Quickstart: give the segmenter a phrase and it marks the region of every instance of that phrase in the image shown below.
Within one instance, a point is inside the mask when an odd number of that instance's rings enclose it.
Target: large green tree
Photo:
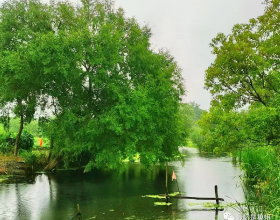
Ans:
[[[116,168],[125,157],[132,157],[138,152],[143,163],[147,165],[170,160],[178,153],[178,147],[184,143],[187,134],[184,130],[186,126],[180,111],[180,103],[181,97],[184,93],[181,71],[171,55],[167,51],[152,52],[149,41],[151,34],[150,30],[147,26],[142,27],[133,19],[125,17],[123,9],[113,10],[112,1],[89,1],[82,1],[81,7],[75,7],[69,3],[55,3],[51,5],[52,30],[45,33],[38,33],[28,45],[26,51],[29,65],[42,72],[43,94],[47,94],[53,101],[52,105],[56,107],[55,117],[46,128],[45,132],[53,139],[53,157],[64,158],[65,163],[80,163],[87,166],[85,170],[89,170],[93,167],[105,167]]]
[[[265,1],[266,6],[265,13],[256,19],[251,19],[248,24],[238,24],[233,27],[232,33],[227,36],[220,33],[211,42],[212,52],[216,57],[215,62],[206,70],[205,83],[206,87],[213,95],[215,100],[222,103],[226,108],[239,108],[245,105],[254,102],[258,102],[265,106],[271,105],[279,96],[279,58],[280,52],[278,43],[279,39],[279,15],[280,11],[279,1]]]
[[[211,65],[206,71],[205,80],[205,86],[213,94],[212,107],[208,113],[205,112],[199,123],[202,129],[202,134],[206,137],[204,143],[205,149],[213,150],[216,147],[221,147],[226,150],[234,148],[243,145],[271,145],[275,146],[279,144],[279,116],[278,112],[279,106],[280,83],[279,72],[279,32],[280,0],[274,1],[265,1],[266,8],[264,14],[255,19],[251,19],[248,24],[238,24],[233,27],[232,33],[227,36],[220,33],[211,42],[212,52],[216,57],[215,61]],[[249,109],[241,111],[240,108],[245,106]]]

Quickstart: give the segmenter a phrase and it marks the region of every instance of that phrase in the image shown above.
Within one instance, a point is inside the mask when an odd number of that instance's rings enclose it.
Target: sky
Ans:
[[[160,48],[168,49],[175,58],[178,64],[182,69],[182,74],[185,80],[185,85],[187,92],[184,101],[189,102],[193,101],[200,105],[201,109],[208,110],[210,106],[211,96],[209,92],[204,89],[204,77],[205,71],[215,59],[215,55],[211,54],[211,49],[209,45],[212,39],[219,33],[230,34],[233,26],[239,23],[248,23],[250,18],[255,18],[263,14],[264,10],[263,0],[115,0],[115,8],[122,7],[126,13],[126,17],[135,17],[140,25],[147,25],[151,28],[152,34],[151,40],[152,48],[156,51]]]

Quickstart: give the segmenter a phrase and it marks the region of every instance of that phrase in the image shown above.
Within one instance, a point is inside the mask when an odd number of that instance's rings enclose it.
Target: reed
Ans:
[[[279,149],[276,147],[265,146],[267,147],[246,148],[242,150],[242,158],[241,156],[242,163],[241,163],[246,175],[245,182],[246,188],[249,189],[245,191],[247,200],[253,201],[254,207],[258,210],[267,214],[271,214],[273,218],[280,218],[280,158]],[[236,152],[235,155],[239,155]]]

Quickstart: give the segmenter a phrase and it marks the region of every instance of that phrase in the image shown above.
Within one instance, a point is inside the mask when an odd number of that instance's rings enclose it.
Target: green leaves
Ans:
[[[279,35],[278,31],[279,27],[279,19],[280,11],[279,0],[274,1],[265,1],[266,7],[264,14],[255,19],[251,19],[248,24],[235,24],[230,35],[219,34],[212,41],[211,46],[216,57],[215,61],[211,65],[206,71],[205,80],[205,86],[213,94],[212,106],[209,113],[204,113],[199,123],[202,130],[202,134],[205,138],[203,144],[205,149],[212,151],[216,147],[221,147],[225,150],[230,150],[240,146],[249,145],[279,145],[279,117],[278,113],[279,103],[279,62],[278,43]],[[249,106],[248,110],[239,110],[245,106]]]
[[[41,124],[45,134],[54,141],[53,155],[62,157],[67,165],[86,165],[86,172],[93,167],[102,167],[117,168],[123,159],[139,153],[142,162],[149,165],[171,159],[178,154],[178,147],[184,142],[188,132],[190,122],[186,108],[182,114],[179,103],[184,92],[181,70],[177,65],[172,56],[166,51],[153,52],[149,47],[150,29],[139,25],[135,19],[126,18],[122,9],[112,10],[112,1],[83,1],[82,7],[75,7],[69,3],[54,3],[48,6],[35,0],[30,1],[14,1],[2,4],[0,28],[0,89],[1,93],[0,98],[3,105],[9,102],[16,102],[17,106],[13,111],[19,116],[23,116],[25,122],[29,122],[34,115],[36,106],[42,109],[54,110],[55,117]]]
[[[222,105],[228,105],[229,109],[241,107],[249,103],[259,102],[266,106],[269,101],[275,94],[279,92],[276,86],[272,82],[271,78],[278,79],[278,74],[273,70],[278,63],[277,53],[269,52],[276,49],[278,43],[273,39],[278,38],[277,27],[272,28],[268,28],[270,22],[276,22],[273,17],[266,17],[268,12],[256,19],[251,19],[249,24],[238,24],[234,26],[230,35],[218,34],[217,37],[212,40],[211,46],[216,57],[215,62],[207,69],[205,77],[205,85],[210,91],[214,95],[214,99],[224,102],[228,98],[233,100]]]

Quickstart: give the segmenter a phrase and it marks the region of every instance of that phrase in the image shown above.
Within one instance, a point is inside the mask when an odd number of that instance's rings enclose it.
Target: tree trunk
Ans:
[[[55,170],[55,168],[61,160],[61,157],[57,157],[53,159],[44,169],[44,171],[49,172],[53,170],[54,168]]]
[[[16,138],[14,152],[14,156],[17,157],[18,153],[19,146],[19,142],[23,128],[23,119],[24,121],[23,116],[23,115],[21,112],[20,119],[20,126],[18,134]]]
[[[50,149],[49,154],[47,160],[48,163],[50,163],[51,155],[52,157],[52,151],[54,146],[54,142],[53,137],[51,137],[50,142]]]
[[[168,163],[166,160],[166,203],[168,203]]]

